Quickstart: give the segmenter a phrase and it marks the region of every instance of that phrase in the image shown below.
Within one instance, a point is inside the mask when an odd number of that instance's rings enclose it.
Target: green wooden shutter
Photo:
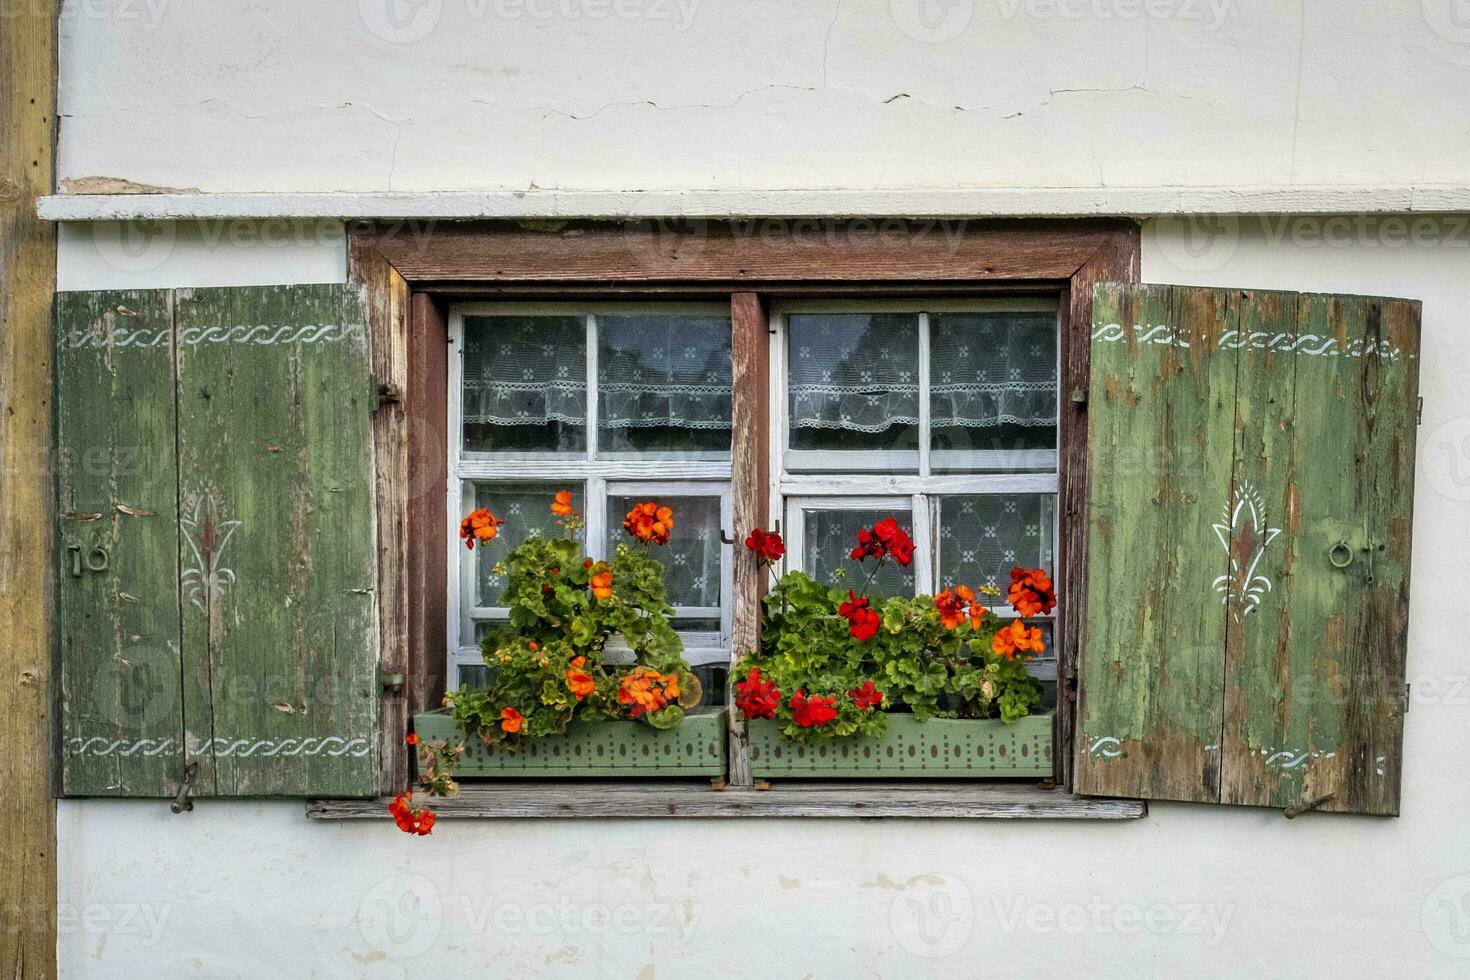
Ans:
[[[371,414],[376,405],[361,289],[355,286],[315,285],[185,290],[130,294],[64,294],[58,308],[58,439],[63,461],[83,444],[131,445],[133,417],[147,416],[146,483],[159,489],[149,506],[134,505],[114,480],[95,486],[65,469],[61,485],[64,541],[60,582],[65,793],[166,796],[176,789],[188,768],[196,796],[373,795],[377,785],[377,701],[376,558]],[[89,573],[87,523],[65,514],[104,512],[114,531],[110,577]],[[128,679],[138,673],[127,651],[137,645],[169,651],[136,695],[99,666]],[[69,575],[70,545],[81,545],[83,574]],[[147,312],[146,322],[122,321],[118,307]],[[94,704],[105,704],[118,719],[100,727]],[[83,703],[69,693],[90,685],[99,690]],[[114,405],[118,388],[130,394],[125,414]],[[128,625],[147,610],[149,631]],[[88,622],[65,611],[96,608]],[[151,513],[136,518],[119,505]],[[91,338],[73,349],[69,336]]]
[[[184,768],[177,551],[177,482],[172,335],[173,298],[167,291],[59,293],[55,305],[55,355],[58,494],[57,626],[60,666],[62,791],[72,795],[159,796],[171,794]]]
[[[1091,353],[1087,612],[1080,667],[1076,786],[1081,793],[1391,815],[1399,808],[1419,347],[1419,303],[1395,299],[1102,283],[1096,288]]]

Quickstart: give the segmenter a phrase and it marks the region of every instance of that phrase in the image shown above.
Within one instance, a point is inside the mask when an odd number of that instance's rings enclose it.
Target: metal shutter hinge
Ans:
[[[1419,396],[1417,400],[1416,425],[1422,425],[1422,421],[1424,400],[1422,396]]]
[[[189,798],[193,783],[198,773],[198,762],[190,762],[185,766],[182,784],[170,806],[170,810],[175,814],[193,811],[193,802]]]
[[[1087,403],[1088,397],[1088,391],[1084,388],[1079,387],[1073,389],[1071,393],[1071,401],[1076,404],[1083,405]]]
[[[1305,801],[1285,807],[1282,814],[1288,819],[1293,819],[1301,814],[1315,809],[1335,799],[1336,793],[1331,793],[1309,801]]]
[[[393,673],[380,673],[380,686],[383,691],[397,693],[402,690],[405,682],[404,674],[395,672]]]
[[[375,401],[375,407],[379,408],[388,403],[401,404],[402,400],[402,391],[399,385],[393,383],[381,381],[375,377],[372,381],[372,396]]]

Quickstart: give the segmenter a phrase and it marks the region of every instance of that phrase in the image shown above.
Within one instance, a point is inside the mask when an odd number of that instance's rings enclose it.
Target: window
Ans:
[[[860,589],[868,572],[848,557],[858,529],[893,515],[914,539],[917,557],[909,569],[885,564],[872,584],[878,595],[925,594],[959,584],[1006,587],[1013,566],[1053,569],[1057,529],[1058,460],[1059,310],[1054,299],[801,302],[777,307],[772,316],[773,413],[777,482],[772,512],[784,515],[789,566],[836,586]],[[1038,677],[1055,679],[1054,637],[1047,638],[1048,655],[1033,664]],[[999,599],[992,605],[997,616],[1014,615]]]
[[[607,557],[620,540],[622,518],[636,500],[655,498],[674,507],[679,519],[661,560],[666,564],[669,599],[691,664],[729,662],[731,623],[731,557],[722,532],[730,527],[731,351],[731,322],[728,304],[671,305],[467,304],[450,309],[450,370],[449,513],[461,514],[484,505],[508,522],[501,532],[507,546],[557,530],[549,506],[557,490],[570,489],[585,522],[581,537],[591,557]],[[452,537],[448,686],[484,680],[479,638],[508,612],[499,602],[506,583],[496,564],[504,549],[467,551]]]

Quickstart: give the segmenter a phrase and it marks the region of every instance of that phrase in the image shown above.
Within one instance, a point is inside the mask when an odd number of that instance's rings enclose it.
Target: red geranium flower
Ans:
[[[857,688],[851,689],[847,692],[849,697],[858,708],[865,711],[871,710],[881,705],[884,697],[883,692],[877,690],[872,680],[866,680]]]
[[[858,545],[849,553],[852,560],[863,561],[870,557],[880,560],[891,556],[900,566],[907,567],[912,563],[914,547],[909,535],[899,526],[894,518],[890,517],[877,522],[872,529],[860,529],[858,533]]]
[[[857,596],[849,589],[848,601],[839,606],[838,614],[849,621],[849,633],[860,642],[865,642],[875,636],[882,621],[878,613],[870,607],[869,596]]]
[[[745,542],[746,547],[755,553],[759,563],[765,565],[773,565],[783,557],[785,552],[784,543],[780,535],[774,532],[769,532],[756,527],[747,538]]]
[[[1042,569],[1013,569],[1011,573],[1011,582],[1007,597],[1015,610],[1022,616],[1032,616],[1049,614],[1056,604],[1056,595],[1052,581]]]
[[[747,719],[760,718],[774,718],[779,704],[781,694],[772,681],[763,677],[759,668],[752,668],[744,681],[735,684],[735,704]]]
[[[433,811],[424,806],[414,807],[412,801],[412,792],[398,795],[390,804],[388,808],[398,828],[405,833],[426,836],[430,834],[436,820],[436,816]]]
[[[821,727],[836,719],[835,697],[807,696],[804,690],[798,689],[792,696],[790,702],[794,720],[799,727],[808,728]]]

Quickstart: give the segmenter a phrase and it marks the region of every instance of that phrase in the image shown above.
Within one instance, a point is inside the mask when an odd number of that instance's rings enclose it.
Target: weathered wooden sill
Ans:
[[[575,784],[497,781],[494,785],[465,784],[458,798],[431,800],[440,819],[487,818],[661,818],[806,817],[1114,820],[1137,819],[1147,814],[1145,801],[1082,797],[1031,783],[942,784],[921,782],[883,783],[785,782],[766,790],[734,789],[715,790],[706,785],[667,781],[588,781]],[[320,820],[389,819],[387,798],[372,800],[311,800],[306,805],[307,817]]]

